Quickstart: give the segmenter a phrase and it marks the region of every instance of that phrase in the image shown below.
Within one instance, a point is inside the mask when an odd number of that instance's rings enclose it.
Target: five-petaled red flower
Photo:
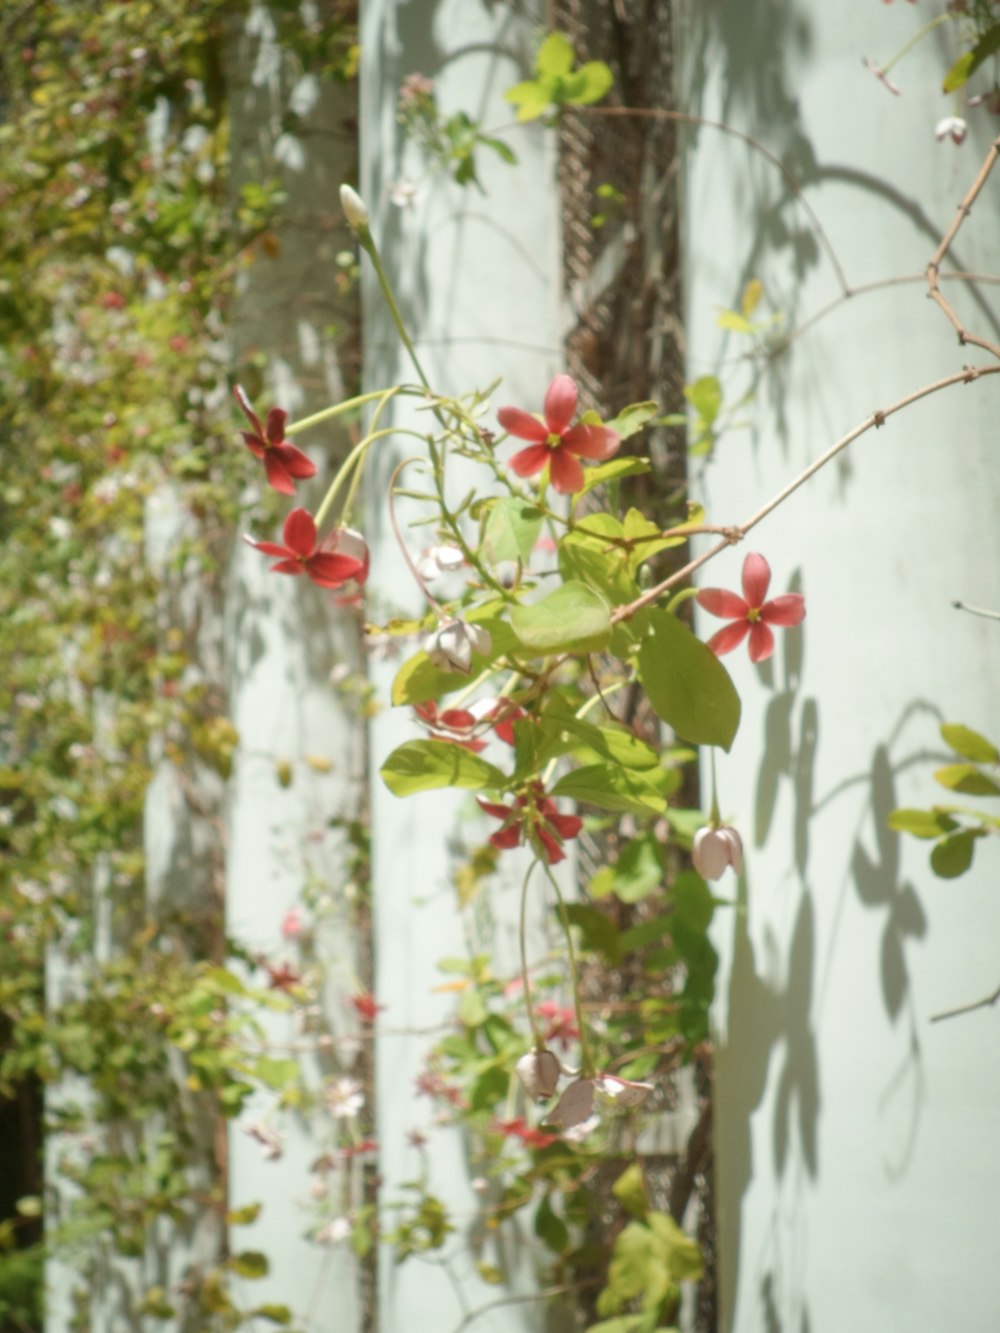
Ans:
[[[507,433],[531,443],[512,457],[509,464],[519,477],[533,476],[549,465],[552,485],[560,494],[573,494],[584,486],[584,475],[579,458],[604,461],[610,458],[620,446],[620,436],[608,427],[580,423],[570,425],[577,409],[578,391],[573,378],[564,374],[553,379],[546,393],[544,404],[544,423],[525,411],[512,407],[501,407],[496,415]]]
[[[529,1148],[542,1149],[558,1141],[558,1135],[545,1132],[541,1130],[528,1125],[523,1116],[506,1121],[497,1120],[493,1122],[493,1129],[507,1137],[515,1137],[519,1139]]]
[[[733,651],[749,634],[749,657],[755,663],[768,659],[773,654],[775,643],[771,626],[791,627],[800,624],[805,616],[804,597],[800,594],[785,594],[765,602],[771,576],[769,565],[762,555],[750,552],[745,559],[742,574],[743,598],[733,592],[716,588],[702,589],[697,595],[696,602],[711,614],[735,622],[716,633],[707,644],[718,656]]]
[[[375,1021],[378,1013],[387,1007],[378,1003],[372,993],[366,992],[361,994],[350,997],[350,1003],[361,1018],[365,1021],[370,1023]]]
[[[245,535],[244,541],[269,556],[276,557],[279,562],[271,566],[272,571],[292,575],[306,574],[318,587],[337,588],[352,579],[358,578],[364,569],[364,563],[352,556],[322,550],[317,547],[317,531],[313,517],[305,509],[295,508],[288,514],[283,527],[284,545],[270,542],[259,542]]]
[[[316,467],[306,455],[283,437],[288,415],[282,408],[271,408],[267,413],[266,424],[262,425],[242,387],[237,384],[232,391],[253,429],[241,433],[247,448],[264,462],[268,482],[275,491],[288,495],[295,494],[295,480],[312,478],[316,472]]]
[[[582,827],[582,820],[578,816],[561,814],[554,800],[545,796],[540,784],[533,784],[529,791],[517,796],[511,807],[477,798],[478,803],[485,813],[504,821],[501,827],[489,838],[489,842],[499,850],[510,849],[520,844],[526,836],[534,843],[548,864],[554,864],[564,859],[563,842],[577,837]]]

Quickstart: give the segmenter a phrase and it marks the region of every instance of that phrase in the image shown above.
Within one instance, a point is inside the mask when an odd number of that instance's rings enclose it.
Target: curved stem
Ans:
[[[580,1049],[581,1059],[580,1078],[592,1078],[596,1072],[588,1041],[581,1000],[578,970],[572,936],[572,929],[568,918],[566,906],[557,880],[548,863],[543,861],[545,872],[554,890],[558,904],[560,921],[563,927],[567,945],[575,1013],[580,1036]]]
[[[522,883],[519,918],[519,941],[522,985],[528,1020],[532,1036],[532,1049],[541,1050],[543,1043],[532,1002],[527,960],[526,937],[526,914],[527,892],[531,874],[539,863],[537,857],[529,866]]]
[[[430,591],[411,556],[401,531],[395,511],[394,487],[400,474],[411,463],[425,461],[421,458],[411,457],[401,461],[395,469],[390,480],[388,490],[388,504],[390,520],[396,540],[413,577],[426,599],[442,618],[445,614],[443,608]]]
[[[284,435],[288,437],[379,398],[392,396],[396,394],[413,392],[404,386],[397,386],[388,390],[382,389],[369,392],[349,399],[285,426]]]
[[[881,67],[883,73],[888,73],[890,69],[902,60],[907,53],[935,28],[945,22],[952,20],[957,17],[947,10],[921,27],[917,32],[886,64]]]
[[[352,450],[335,476],[314,517],[318,531],[327,517],[335,499],[352,469],[358,467],[367,449],[378,440],[394,434],[411,435],[422,441],[424,437],[405,428],[393,426],[385,428],[365,436]]]

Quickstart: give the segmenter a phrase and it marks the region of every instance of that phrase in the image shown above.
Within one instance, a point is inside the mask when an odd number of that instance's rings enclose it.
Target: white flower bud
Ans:
[[[369,211],[363,200],[353,188],[343,183],[340,187],[340,199],[344,214],[350,226],[356,231],[360,231],[368,227],[370,219]]]
[[[491,652],[492,639],[488,631],[479,626],[455,619],[441,623],[435,632],[429,636],[424,645],[426,653],[434,665],[444,671],[457,671],[465,675],[470,675],[473,652],[486,656]]]
[[[535,1101],[544,1100],[552,1096],[558,1084],[560,1073],[560,1065],[557,1056],[547,1049],[536,1049],[521,1057],[515,1067],[517,1076],[529,1097]]]
[[[719,880],[728,866],[732,866],[737,875],[743,870],[743,852],[742,841],[738,832],[728,825],[718,828],[706,827],[699,830],[694,837],[692,848],[692,859],[695,869],[705,880]]]

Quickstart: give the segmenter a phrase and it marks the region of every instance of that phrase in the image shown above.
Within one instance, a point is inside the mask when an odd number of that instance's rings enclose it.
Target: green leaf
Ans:
[[[638,1163],[632,1163],[617,1180],[612,1188],[612,1192],[630,1216],[641,1218],[645,1217],[649,1211],[649,1203],[644,1182],[642,1170]]]
[[[380,770],[384,782],[394,795],[403,796],[426,790],[449,787],[474,790],[503,788],[508,780],[503,772],[477,755],[451,742],[431,740],[414,740],[405,743],[392,752]]]
[[[752,317],[763,295],[763,284],[760,279],[751,279],[745,286],[741,298],[741,312],[748,320]]]
[[[524,564],[528,563],[542,527],[543,515],[541,511],[516,497],[503,497],[491,505],[484,527],[482,541],[484,553],[489,561],[495,565],[501,562],[519,560]]]
[[[540,46],[535,59],[535,71],[539,76],[556,78],[569,74],[574,62],[574,52],[572,44],[566,35],[555,30],[547,36]]]
[[[946,837],[937,843],[931,851],[930,862],[934,873],[940,877],[948,879],[958,877],[967,871],[972,863],[975,839],[979,834],[980,830],[964,830]]]
[[[978,67],[993,54],[1000,50],[1000,22],[987,29],[971,51],[965,53],[952,65],[943,82],[943,92],[950,93],[962,87]]]
[[[639,596],[639,589],[629,570],[630,555],[624,548],[611,545],[600,537],[577,531],[568,533],[559,543],[559,567],[564,580],[581,582],[601,593],[613,605],[627,604]],[[592,515],[591,520],[601,519],[604,515]]]
[[[635,775],[630,774],[613,764],[593,764],[572,770],[559,779],[551,791],[552,796],[560,795],[610,811],[641,814],[658,813],[666,807],[666,801],[655,789]]]
[[[293,1314],[290,1308],[284,1304],[272,1303],[266,1303],[255,1308],[250,1312],[251,1318],[261,1318],[278,1325],[286,1327],[293,1322]]]
[[[888,827],[896,832],[907,833],[922,839],[936,839],[958,827],[956,821],[944,813],[934,810],[924,810],[904,808],[891,811],[887,820]]]
[[[654,1211],[646,1220],[664,1249],[672,1279],[676,1281],[694,1281],[701,1278],[703,1271],[703,1259],[697,1242],[686,1234],[669,1215]]]
[[[590,105],[602,99],[614,84],[613,73],[608,65],[601,61],[592,61],[586,63],[571,75],[564,85],[564,89],[558,98],[559,104],[576,105]]]
[[[634,839],[627,843],[613,865],[601,867],[590,881],[587,892],[591,897],[600,898],[613,892],[622,902],[635,903],[647,897],[663,884],[664,872],[653,838],[643,837]]]
[[[226,1226],[239,1226],[248,1225],[256,1221],[261,1212],[262,1206],[258,1201],[236,1209],[229,1210],[225,1215]]]
[[[691,743],[717,745],[728,751],[737,732],[741,710],[740,699],[727,672],[713,652],[699,640],[673,614],[655,609],[650,615],[651,632],[641,645],[638,662],[639,674],[654,711],[681,737]]]
[[[996,764],[1000,762],[1000,750],[990,741],[975,731],[961,724],[946,723],[941,725],[940,732],[943,739],[959,755],[976,763]]]
[[[287,1087],[298,1079],[300,1072],[298,1062],[290,1058],[280,1058],[268,1056],[260,1056],[255,1063],[254,1070],[258,1077],[267,1087],[279,1091]]]
[[[228,1267],[239,1276],[249,1279],[259,1279],[265,1277],[269,1271],[269,1262],[265,1254],[255,1251],[244,1251],[232,1257],[228,1262]]]
[[[507,90],[504,95],[505,99],[517,107],[517,122],[527,122],[538,118],[546,111],[551,101],[548,90],[535,80],[522,82]]]
[[[555,1254],[561,1254],[567,1247],[569,1240],[568,1228],[565,1223],[553,1210],[549,1195],[544,1195],[536,1212],[534,1226],[535,1233]]]
[[[615,965],[621,961],[622,955],[619,930],[613,920],[595,907],[582,903],[567,903],[564,910],[559,908],[559,917],[581,931],[581,946],[584,950],[603,953],[610,964]]]
[[[615,431],[624,440],[639,432],[659,411],[658,405],[650,400],[625,406],[616,417],[606,422],[607,427]]]
[[[519,605],[511,610],[511,623],[520,643],[533,654],[543,655],[564,652],[586,653],[600,651],[608,645],[611,637],[610,610],[603,597],[583,583],[571,580],[538,602],[528,605]]]
[[[432,663],[425,652],[420,649],[400,667],[393,682],[391,696],[393,705],[415,704],[438,699],[469,684],[469,677],[461,673],[442,671]],[[468,617],[469,622],[480,625],[489,632],[492,642],[490,658],[486,658],[477,653],[473,653],[472,674],[483,671],[489,663],[518,648],[517,637],[510,625],[498,615],[473,614]]]
[[[937,770],[934,775],[936,781],[947,789],[970,795],[1000,796],[1000,785],[986,774],[972,764],[952,764]]]
[[[715,420],[722,405],[723,395],[721,384],[715,375],[707,375],[699,378],[684,388],[685,397],[706,424],[711,425]]]
[[[652,468],[648,459],[633,457],[618,457],[596,466],[585,469],[584,475],[585,479],[583,488],[575,494],[577,500],[597,486],[618,480],[623,477],[648,473]]]

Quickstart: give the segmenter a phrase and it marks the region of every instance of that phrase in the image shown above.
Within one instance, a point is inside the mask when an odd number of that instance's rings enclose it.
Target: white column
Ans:
[[[932,1027],[931,1014],[991,992],[1000,980],[997,848],[980,844],[973,872],[953,883],[930,874],[927,846],[886,831],[893,806],[928,806],[944,797],[931,772],[946,761],[937,723],[957,720],[997,736],[1000,626],[953,610],[952,598],[1000,608],[1000,476],[995,457],[1000,385],[989,379],[930,398],[867,435],[734,550],[701,572],[702,584],[736,587],[745,550],[764,552],[774,571],[773,593],[800,586],[808,607],[803,631],[781,631],[773,663],[757,671],[741,649],[728,660],[745,704],[733,755],[719,764],[722,808],[745,833],[748,855],[739,911],[722,915],[717,1102],[721,1284],[725,1330],[832,1333],[848,1322],[857,1333],[948,1328],[984,1333],[995,1328],[1000,1162],[994,1138],[1000,1087],[998,1016],[992,1009]],[[934,122],[951,109],[938,92],[946,60],[932,38],[900,65],[896,99],[861,64],[863,55],[884,61],[918,25],[909,6],[832,6],[811,0],[767,27],[758,6],[717,6],[689,36],[689,53],[701,58],[688,105],[756,136],[797,173],[852,285],[923,270],[981,162],[996,124],[976,113],[964,147],[934,142]],[[854,297],[828,313],[762,373],[747,429],[727,435],[695,490],[715,523],[740,522],[858,421],[929,381],[989,358],[957,340],[918,282]],[[716,308],[735,305],[745,281],[756,276],[793,327],[838,295],[833,266],[773,167],[744,144],[701,128],[688,170],[689,374],[730,373],[746,344],[717,330]],[[1000,273],[1000,179],[993,178],[961,232],[952,257],[968,270]],[[996,339],[996,288],[948,288],[970,326]],[[700,617],[703,635],[721,623]]]

